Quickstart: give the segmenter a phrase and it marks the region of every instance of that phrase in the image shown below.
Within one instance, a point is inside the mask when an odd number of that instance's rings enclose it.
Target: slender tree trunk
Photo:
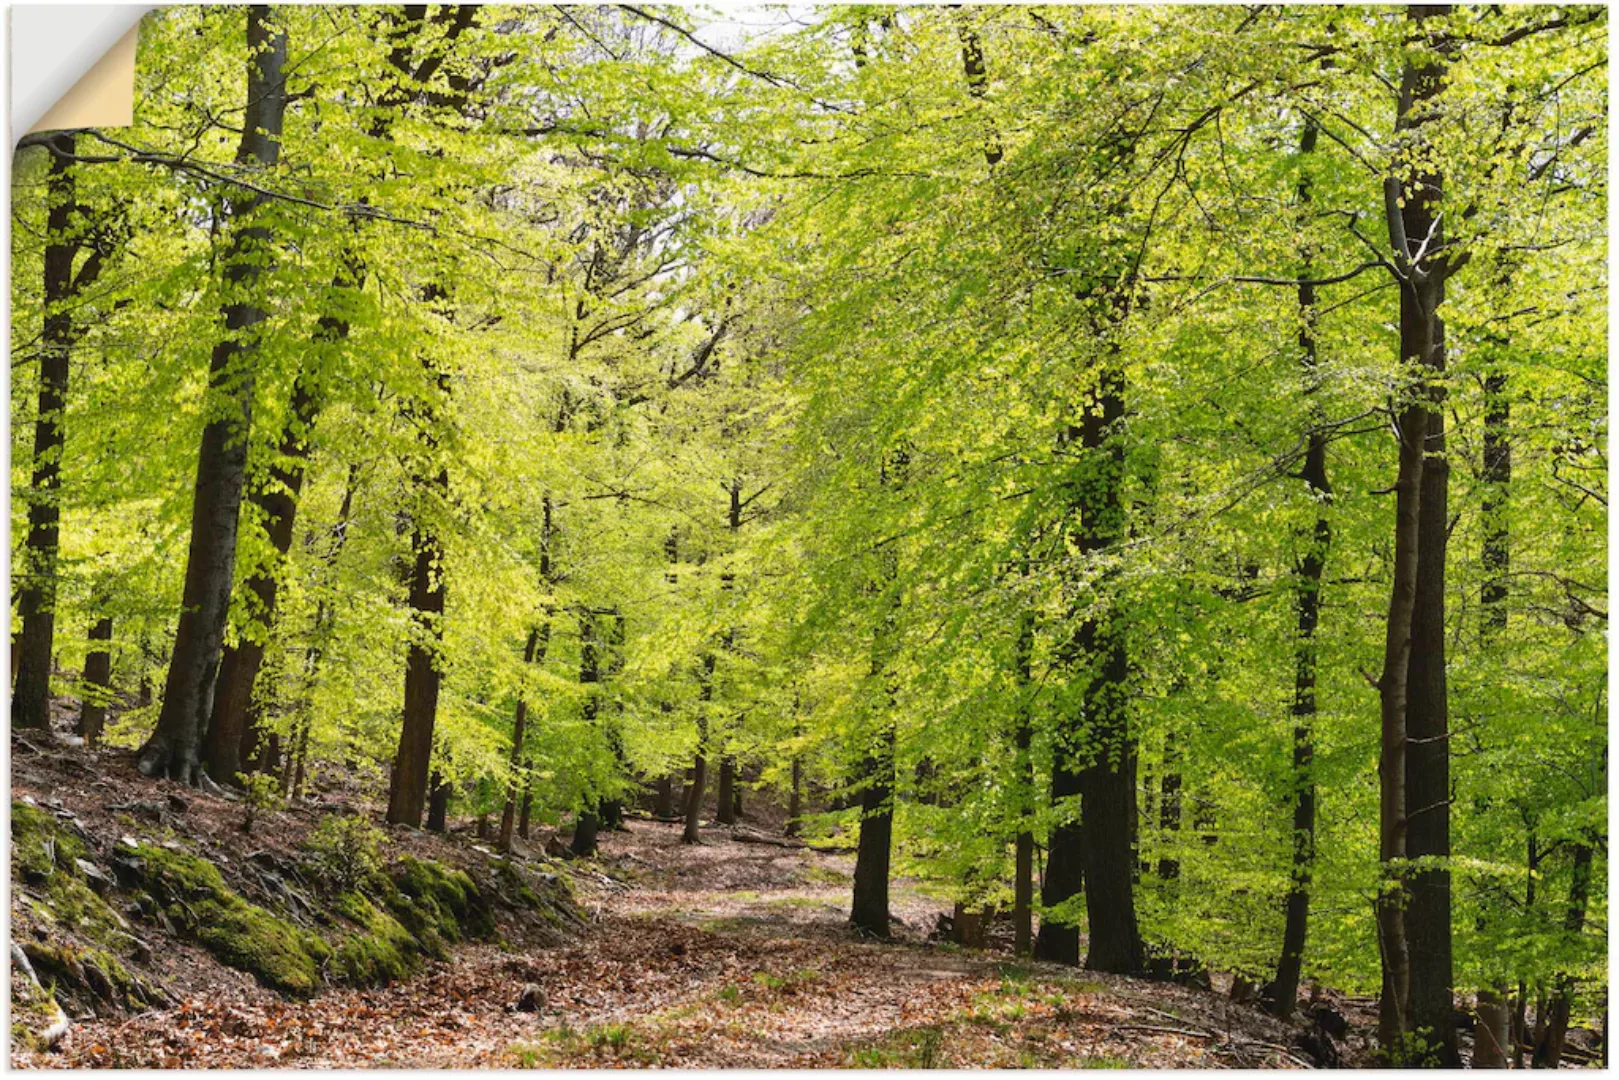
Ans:
[[[1323,575],[1332,537],[1331,523],[1325,512],[1333,497],[1326,470],[1327,436],[1321,426],[1324,413],[1318,404],[1312,408],[1305,459],[1300,475],[1317,510],[1313,528],[1303,536],[1304,547],[1294,566],[1296,636],[1294,644],[1293,751],[1293,858],[1287,897],[1282,949],[1276,975],[1266,996],[1272,1014],[1282,1019],[1290,1018],[1295,1008],[1307,935],[1311,883],[1315,854],[1316,787],[1313,766],[1317,671],[1316,633],[1319,623]],[[1299,344],[1309,395],[1317,393],[1316,296],[1311,258],[1306,254],[1297,294],[1301,322]],[[1305,155],[1313,154],[1319,133],[1313,119],[1306,119],[1300,150]],[[1298,184],[1300,206],[1309,207],[1312,187],[1307,172]]]
[[[113,638],[113,619],[109,616],[102,616],[91,629],[88,636],[93,645],[86,658],[83,677],[84,692],[77,728],[78,734],[84,738],[87,745],[95,745],[100,742],[105,720],[106,708],[111,686],[111,653],[108,646]]]
[[[212,710],[217,670],[225,632],[236,556],[239,511],[244,486],[258,344],[257,328],[267,314],[251,296],[270,256],[271,232],[265,225],[246,225],[237,231],[224,257],[224,277],[231,300],[224,308],[226,336],[214,348],[209,373],[210,418],[203,430],[195,482],[190,536],[180,614],[158,724],[137,758],[140,772],[195,784],[202,780],[202,740]],[[287,35],[266,5],[251,6],[247,19],[249,62],[243,133],[235,161],[241,165],[269,169],[278,161],[286,98]],[[261,208],[262,197],[255,195],[231,206],[231,217],[250,220]]]
[[[1559,979],[1548,1003],[1544,1025],[1536,1040],[1533,1057],[1533,1066],[1538,1069],[1554,1069],[1559,1067],[1569,1024],[1575,985],[1572,978],[1565,975]],[[1570,937],[1577,938],[1583,931],[1588,909],[1592,875],[1593,849],[1589,843],[1579,842],[1573,848],[1569,899],[1564,921],[1564,929]]]
[[[1060,920],[1053,917],[1052,910],[1082,893],[1084,885],[1084,835],[1079,820],[1067,820],[1053,826],[1048,841],[1048,853],[1041,893],[1042,916],[1033,949],[1034,958],[1076,967],[1080,963],[1078,922],[1072,915]],[[1080,793],[1079,776],[1071,763],[1075,750],[1059,746],[1055,751],[1051,788],[1051,802],[1054,807],[1076,807]]]
[[[596,721],[600,705],[599,690],[601,670],[595,613],[581,609],[579,627],[581,650],[579,681],[584,690],[583,720],[588,728]],[[596,854],[598,833],[600,824],[595,804],[587,802],[586,807],[578,812],[571,849],[575,856],[588,857]]]
[[[437,661],[442,642],[445,587],[442,571],[443,550],[434,527],[419,516],[412,535],[412,548],[415,555],[410,587],[413,631],[406,662],[403,723],[392,772],[387,822],[420,827],[433,749],[433,736],[441,677]],[[448,488],[448,472],[441,469],[433,486],[440,494]]]
[[[791,765],[791,783],[787,819],[784,828],[784,836],[795,837],[801,834],[802,827],[803,771],[802,755],[794,753]]]
[[[1030,696],[1033,684],[1032,661],[1034,630],[1034,613],[1025,609],[1020,618],[1015,653],[1017,705],[1014,723],[1015,768],[1015,784],[1019,822],[1014,841],[1014,900],[1013,905],[1014,953],[1018,956],[1029,956],[1033,948],[1034,837],[1032,829],[1034,806],[1034,772],[1031,754],[1032,724]],[[1022,570],[1026,576],[1028,569],[1026,561]]]
[[[532,797],[532,776],[533,764],[531,760],[524,759],[524,770],[525,778],[517,828],[519,837],[525,840],[530,839],[530,828]]]
[[[1483,444],[1483,480],[1485,485],[1481,511],[1484,532],[1481,557],[1485,578],[1481,593],[1482,622],[1481,642],[1487,649],[1507,626],[1508,573],[1510,568],[1510,531],[1505,511],[1511,476],[1510,407],[1508,400],[1506,374],[1497,368],[1486,375]],[[1478,990],[1472,1068],[1508,1068],[1511,1022],[1504,971],[1499,977]],[[1487,930],[1486,917],[1480,914],[1478,930]],[[1497,339],[1491,344],[1499,348],[1506,343]]]
[[[33,464],[27,501],[28,524],[18,601],[21,635],[13,638],[11,720],[15,728],[48,729],[58,576],[61,467],[65,444],[63,423],[67,400],[71,353],[79,334],[72,317],[73,300],[98,277],[102,264],[102,252],[94,249],[76,276],[73,262],[84,243],[75,235],[76,186],[69,158],[75,150],[73,134],[54,135],[49,145],[51,160],[47,182],[50,204],[47,219],[47,243],[44,253],[44,291],[45,315],[41,341],[38,407],[34,433]]]
[[[701,812],[705,792],[709,733],[709,713],[712,697],[715,657],[712,651],[706,651],[701,658],[699,682],[698,744],[692,771],[692,777],[684,809],[685,822],[681,841],[686,844],[700,844]]]
[[[448,803],[452,792],[452,786],[445,780],[436,767],[431,773],[425,826],[427,830],[442,833],[447,832]]]
[[[520,687],[514,715],[510,763],[512,778],[508,784],[499,830],[497,846],[501,852],[510,851],[516,820],[516,806],[519,796],[519,789],[524,781],[520,764],[523,758],[524,741],[526,732],[527,703],[525,690]],[[524,650],[524,675],[537,662],[543,662],[549,635],[549,622],[542,626],[531,629]]]
[[[735,809],[735,758],[728,754],[721,757],[718,776],[716,823],[724,825],[734,825],[736,820]]]

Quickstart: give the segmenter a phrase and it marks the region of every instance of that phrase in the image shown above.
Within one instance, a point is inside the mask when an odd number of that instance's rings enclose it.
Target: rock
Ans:
[[[105,895],[113,887],[114,881],[96,865],[82,858],[75,858],[75,865],[84,878],[91,889],[99,895]]]
[[[545,1003],[544,991],[537,984],[529,983],[524,986],[514,1007],[515,1011],[529,1013],[537,1013],[543,1010]]]

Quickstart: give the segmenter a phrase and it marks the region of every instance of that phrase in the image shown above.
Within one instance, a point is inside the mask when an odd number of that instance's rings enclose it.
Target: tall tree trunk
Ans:
[[[224,257],[224,278],[231,301],[224,310],[226,336],[214,347],[209,374],[210,419],[204,428],[199,453],[181,610],[157,726],[140,752],[137,765],[142,773],[197,784],[202,778],[202,740],[212,710],[216,676],[225,631],[236,556],[239,511],[243,492],[253,398],[258,326],[267,316],[252,296],[271,254],[271,231],[263,225],[246,225],[237,231]],[[266,5],[253,5],[247,15],[248,73],[243,133],[236,157],[237,164],[265,169],[277,164],[286,103],[287,36]],[[230,206],[231,217],[251,220],[264,199],[256,194]]]
[[[387,822],[420,827],[426,797],[441,676],[438,662],[442,644],[445,589],[442,569],[443,551],[436,529],[419,511],[411,540],[414,555],[409,604],[412,614],[412,634],[406,662],[403,722],[392,771]],[[441,495],[448,487],[448,471],[440,468],[432,488]]]
[[[891,650],[895,643],[901,598],[897,554],[891,546],[879,552],[880,569],[872,591],[885,606],[872,635],[871,681],[877,684],[885,699],[877,712],[875,730],[866,732],[857,784],[860,794],[859,829],[850,922],[857,932],[884,939],[889,937],[889,880],[896,780],[896,731],[892,715],[899,687],[892,681]],[[885,455],[879,470],[879,484],[896,490],[905,483],[910,458],[904,449],[896,449]]]
[[[657,782],[653,813],[655,818],[664,821],[674,818],[675,794],[675,778],[670,775],[663,775]]]
[[[520,686],[514,716],[510,765],[512,777],[508,784],[498,835],[497,848],[506,853],[511,847],[516,820],[516,805],[519,798],[519,790],[524,781],[521,768],[526,730],[527,701],[524,687]],[[524,674],[537,662],[543,662],[549,635],[549,623],[530,629],[524,652]]]
[[[1312,407],[1305,459],[1299,476],[1317,510],[1313,528],[1302,536],[1304,547],[1294,566],[1296,636],[1294,644],[1293,747],[1293,852],[1281,953],[1276,974],[1266,996],[1272,1014],[1287,1020],[1295,1008],[1307,935],[1310,891],[1315,854],[1316,787],[1313,766],[1317,671],[1316,633],[1319,622],[1323,573],[1332,538],[1331,524],[1325,512],[1333,497],[1326,470],[1327,436],[1321,425],[1325,418],[1320,405]],[[1312,280],[1312,259],[1306,253],[1297,294],[1301,324],[1298,342],[1309,395],[1317,394],[1316,290]],[[1314,152],[1319,132],[1314,121],[1307,117],[1300,148],[1305,156]],[[1298,183],[1300,207],[1309,207],[1312,189],[1307,172]]]
[[[1507,396],[1507,376],[1498,367],[1486,374],[1483,443],[1483,493],[1481,517],[1484,532],[1481,556],[1484,578],[1481,594],[1482,623],[1481,642],[1487,649],[1507,626],[1508,575],[1510,568],[1510,532],[1506,511],[1511,475],[1510,406]],[[1501,972],[1478,990],[1472,1067],[1500,1069],[1509,1067],[1510,1019],[1505,972]],[[1485,915],[1479,914],[1479,931],[1487,929]],[[1490,343],[1493,348],[1502,348],[1506,341],[1498,339]]]
[[[84,738],[87,745],[96,745],[101,739],[111,684],[111,654],[109,646],[113,636],[113,620],[111,616],[101,616],[91,629],[88,635],[92,645],[84,664],[82,704],[77,726],[77,733]]]
[[[1034,837],[1032,823],[1034,811],[1034,772],[1031,754],[1032,732],[1032,660],[1034,629],[1034,612],[1026,609],[1020,616],[1014,659],[1018,699],[1014,722],[1015,771],[1014,780],[1019,821],[1014,841],[1014,900],[1013,904],[1014,954],[1021,957],[1030,955],[1033,945]],[[1026,560],[1022,571],[1028,575]]]
[[[1449,1003],[1449,890],[1426,878],[1416,912],[1423,934],[1443,938],[1418,943],[1418,965],[1413,969],[1407,908],[1412,902],[1406,866],[1410,854],[1412,781],[1431,802],[1422,805],[1421,844],[1428,850],[1442,843],[1448,855],[1448,810],[1436,805],[1448,800],[1448,741],[1443,735],[1443,611],[1444,507],[1424,509],[1424,496],[1445,492],[1443,457],[1434,459],[1441,476],[1426,478],[1428,445],[1443,429],[1431,427],[1430,407],[1438,404],[1439,383],[1429,377],[1443,368],[1444,333],[1439,313],[1446,275],[1452,270],[1438,218],[1442,179],[1429,166],[1420,127],[1434,98],[1441,92],[1445,70],[1436,33],[1420,25],[1429,17],[1448,15],[1449,7],[1412,6],[1407,15],[1427,38],[1428,53],[1403,69],[1396,130],[1401,140],[1393,172],[1384,180],[1385,214],[1400,285],[1400,358],[1408,368],[1408,389],[1397,419],[1399,447],[1394,564],[1380,691],[1380,855],[1385,874],[1377,905],[1383,983],[1379,1014],[1379,1037],[1386,1062],[1401,1064],[1420,1007],[1424,1026],[1434,1027],[1436,1002],[1445,996],[1444,1018],[1428,1037],[1439,1039],[1441,1058],[1455,1046]],[[1426,733],[1413,767],[1410,751],[1412,705],[1417,725]],[[1427,750],[1433,746],[1444,755],[1445,787],[1436,786],[1438,762]],[[1423,540],[1424,526],[1436,521],[1440,535]],[[1436,656],[1432,633],[1436,612],[1440,639]]]
[[[1124,628],[1117,598],[1101,599],[1102,611],[1089,616],[1079,629],[1078,644],[1082,655],[1090,659],[1093,674],[1083,693],[1083,713],[1089,728],[1088,762],[1079,777],[1084,840],[1082,847],[1088,935],[1087,969],[1128,974],[1142,969],[1143,951],[1134,905],[1135,752],[1128,728],[1127,682],[1129,671]],[[1121,497],[1125,455],[1119,427],[1124,415],[1123,376],[1111,349],[1092,406],[1087,409],[1080,426],[1081,445],[1088,453],[1092,480],[1082,512],[1080,550],[1088,556],[1102,553],[1123,538],[1125,529]]]
[[[32,472],[27,500],[29,522],[17,605],[21,634],[13,640],[13,688],[11,715],[13,727],[48,729],[51,668],[53,659],[58,570],[61,468],[65,442],[63,423],[68,391],[71,352],[79,335],[72,316],[73,300],[98,277],[102,264],[102,252],[94,249],[75,277],[74,262],[85,241],[75,235],[76,186],[70,160],[76,145],[71,134],[54,135],[48,145],[52,157],[47,182],[50,203],[47,219],[47,240],[43,262],[45,316],[41,340],[38,409],[35,423]]]
[[[254,700],[254,687],[276,619],[278,587],[292,543],[298,503],[306,476],[309,457],[309,439],[320,408],[315,369],[307,365],[295,380],[288,418],[279,440],[278,453],[269,470],[268,483],[248,496],[261,515],[271,551],[268,560],[256,568],[244,583],[251,600],[249,625],[236,645],[223,649],[214,701],[204,742],[204,760],[212,777],[227,783],[243,770],[257,740],[258,709]],[[319,319],[314,337],[318,346],[329,348],[346,341],[350,330],[348,319],[325,314]],[[359,287],[362,275],[356,259],[346,254],[344,267],[333,276],[332,292]]]
[[[271,466],[269,484],[252,494],[250,501],[261,511],[272,554],[271,558],[244,582],[249,596],[250,622],[237,645],[225,647],[220,663],[213,705],[204,742],[204,760],[212,777],[221,782],[232,782],[241,771],[241,750],[253,710],[253,690],[274,622],[279,574],[291,545],[297,504],[304,480],[308,454],[307,433],[314,420],[317,406],[307,378],[301,374],[294,386],[291,417],[283,432],[278,460]]]

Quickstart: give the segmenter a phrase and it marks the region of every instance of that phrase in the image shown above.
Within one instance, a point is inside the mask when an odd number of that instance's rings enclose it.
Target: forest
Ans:
[[[824,919],[781,947],[911,958],[937,915],[943,960],[1081,987],[1163,987],[1331,1043],[1332,1017],[1363,1029],[1350,1064],[1502,1068],[1607,1062],[1607,9],[1598,6],[1234,6],[838,6],[705,10],[662,6],[166,6],[141,23],[133,126],[27,134],[14,154],[11,215],[11,699],[13,798],[68,797],[18,769],[58,757],[172,825],[187,809],[300,822],[342,793],[354,816],[316,831],[345,851],[414,844],[614,881],[644,867],[724,893],[729,858],[804,860]],[[97,887],[95,842],[29,837],[38,806],[12,803],[13,870],[42,891]],[[334,889],[349,923],[423,930],[358,878]],[[600,1062],[653,1063],[645,1025],[577,1037]],[[139,872],[178,888],[177,833],[146,824]],[[901,1063],[997,1064],[935,1028]],[[1201,1042],[1165,1005],[1140,1036]],[[745,991],[789,995],[774,968]],[[244,858],[220,840],[227,886]],[[894,1063],[872,1042],[852,1063]]]

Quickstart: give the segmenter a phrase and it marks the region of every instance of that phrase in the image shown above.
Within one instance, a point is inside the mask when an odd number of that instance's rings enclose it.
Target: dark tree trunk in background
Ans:
[[[850,922],[857,931],[880,938],[890,937],[888,893],[893,812],[894,756],[894,735],[892,727],[886,727],[876,737],[860,767],[862,785],[860,823]]]
[[[599,685],[601,680],[600,647],[598,641],[598,628],[595,613],[583,609],[580,613],[579,632],[581,645],[579,683],[584,688],[583,719],[587,728],[595,723],[600,708]],[[588,857],[596,854],[598,833],[600,822],[594,805],[588,805],[578,813],[571,848],[575,856]]]
[[[1537,1035],[1533,1055],[1533,1067],[1539,1069],[1559,1068],[1566,1038],[1575,989],[1573,979],[1564,975],[1559,980],[1548,1001],[1544,1022]],[[1570,892],[1563,927],[1571,938],[1577,938],[1583,931],[1587,915],[1592,880],[1593,848],[1589,843],[1581,842],[1574,845],[1572,856]]]
[[[1020,618],[1014,656],[1018,700],[1015,713],[1013,739],[1016,753],[1014,782],[1018,790],[1019,824],[1014,841],[1014,899],[1013,903],[1014,955],[1029,956],[1033,948],[1034,837],[1031,823],[1034,810],[1034,770],[1031,756],[1032,724],[1030,695],[1032,691],[1032,657],[1034,633],[1034,613],[1026,610]],[[1029,573],[1026,560],[1022,568],[1025,576]]]
[[[526,730],[527,702],[525,693],[520,689],[514,712],[514,716],[510,764],[512,774],[503,808],[497,843],[499,851],[510,851],[516,820],[516,806],[519,796],[519,789],[526,781],[522,776],[521,766]],[[524,666],[525,672],[536,662],[543,662],[549,635],[549,623],[530,630],[524,652]]]
[[[784,836],[793,837],[800,835],[802,830],[803,769],[801,755],[795,754],[791,764],[791,784],[787,817],[784,829]]]
[[[716,660],[711,650],[703,654],[700,664],[699,687],[698,744],[684,810],[685,822],[681,842],[688,844],[700,844],[701,813],[706,783],[710,705],[712,701],[713,681]]]
[[[224,278],[234,299],[224,310],[226,337],[215,346],[210,364],[208,399],[225,407],[204,427],[199,453],[180,616],[157,726],[137,758],[141,773],[197,784],[202,776],[202,741],[213,706],[216,675],[225,633],[236,555],[239,511],[244,487],[257,349],[256,330],[267,312],[250,298],[270,256],[271,236],[268,227],[249,225],[238,230],[223,258]],[[243,133],[236,158],[239,165],[267,168],[276,165],[287,97],[285,74],[287,39],[284,29],[273,22],[269,6],[251,6],[247,19],[249,63]],[[261,211],[262,197],[254,195],[230,206],[231,217],[248,218]]]
[[[1290,1018],[1295,1008],[1307,935],[1311,885],[1315,853],[1316,786],[1313,767],[1317,672],[1316,634],[1319,623],[1323,574],[1332,539],[1332,527],[1325,511],[1333,496],[1326,470],[1327,436],[1321,425],[1325,418],[1320,405],[1313,406],[1301,478],[1317,511],[1312,529],[1300,537],[1304,546],[1294,565],[1296,636],[1294,644],[1293,747],[1293,858],[1287,897],[1282,948],[1275,977],[1265,994],[1270,1012],[1283,1020]],[[1310,281],[1311,259],[1306,255],[1297,294],[1301,325],[1298,344],[1308,383],[1305,394],[1317,394],[1316,286]],[[1306,119],[1300,150],[1305,155],[1313,154],[1319,132],[1313,120]],[[1298,185],[1299,204],[1306,208],[1310,202],[1310,179],[1305,173]]]
[[[664,775],[657,782],[653,814],[655,818],[666,821],[673,819],[675,804],[675,782],[672,776]]]
[[[1507,627],[1508,574],[1510,570],[1510,531],[1506,512],[1511,476],[1510,408],[1506,374],[1497,367],[1486,374],[1483,443],[1483,493],[1481,511],[1483,534],[1481,560],[1485,578],[1481,591],[1481,643],[1488,649]],[[1500,971],[1478,990],[1472,1069],[1503,1069],[1509,1066],[1510,1026],[1506,971]],[[1488,343],[1493,350],[1505,347],[1506,340],[1497,336]],[[1478,918],[1478,931],[1487,931],[1488,918],[1482,911]]]
[[[442,641],[445,588],[442,570],[443,550],[434,527],[419,516],[412,534],[414,561],[410,585],[410,606],[413,626],[406,664],[403,721],[392,772],[387,822],[420,826],[433,749],[433,737],[441,677],[437,661]],[[440,469],[433,488],[442,494],[449,488],[447,471]]]
[[[58,570],[61,468],[65,442],[63,424],[69,382],[71,353],[78,336],[71,310],[73,299],[98,277],[102,264],[102,252],[93,250],[76,277],[72,267],[84,241],[73,235],[76,186],[68,157],[76,149],[73,135],[55,135],[48,146],[52,155],[47,183],[50,203],[43,273],[45,313],[40,352],[38,411],[35,423],[32,472],[27,500],[28,520],[17,609],[22,633],[13,639],[13,691],[10,716],[14,728],[48,728],[50,684],[53,657]]]
[[[90,746],[99,743],[104,726],[107,701],[111,684],[111,654],[109,646],[113,636],[113,618],[104,615],[93,625],[88,636],[93,645],[86,657],[83,675],[84,692],[76,731]]]
[[[735,781],[735,759],[730,755],[726,755],[721,758],[718,775],[717,792],[716,823],[726,825],[734,825],[736,820],[735,805],[736,800]]]
[[[525,840],[530,839],[530,828],[532,797],[532,774],[533,764],[531,760],[524,759],[524,780],[522,800],[519,812],[517,830],[519,837]]]
[[[431,774],[426,823],[426,830],[442,833],[446,831],[449,799],[452,792],[451,785],[445,781],[440,773],[435,769]]]

